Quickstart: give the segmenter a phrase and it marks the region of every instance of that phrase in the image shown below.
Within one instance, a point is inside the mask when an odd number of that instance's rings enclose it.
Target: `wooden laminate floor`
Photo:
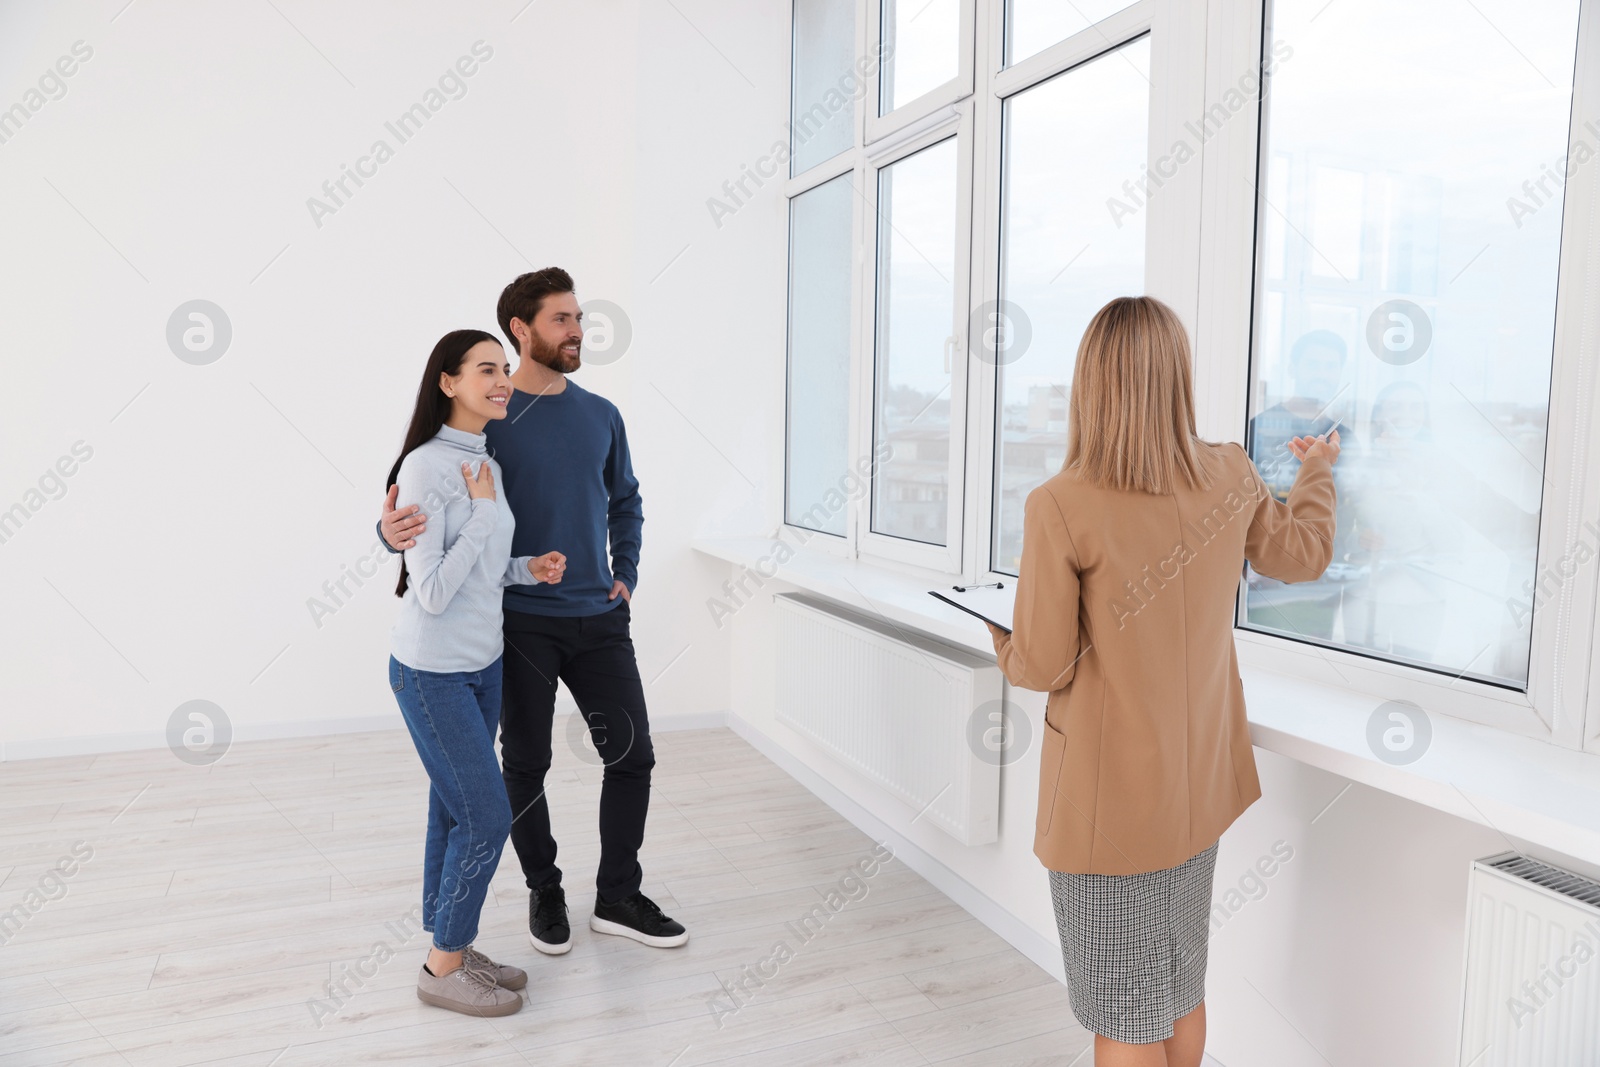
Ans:
[[[924,1065],[1033,1063],[1089,1067],[1089,1035],[1072,1021],[1064,988],[905,866],[892,860],[861,883],[841,882],[875,844],[728,729],[661,733],[645,852],[645,891],[691,930],[687,946],[665,951],[590,932],[600,772],[558,740],[549,789],[574,929],[574,950],[556,959],[537,954],[526,941],[526,891],[509,846],[483,911],[478,948],[530,972],[521,1012],[494,1021],[465,1017],[419,1003],[414,982],[429,942],[417,923],[427,782],[405,731],[236,744],[218,764],[191,767],[164,750],[0,763],[0,1065],[296,1067],[355,1064],[680,1067],[711,1063]],[[821,900],[826,918],[800,925]],[[71,876],[47,875],[64,859]]]

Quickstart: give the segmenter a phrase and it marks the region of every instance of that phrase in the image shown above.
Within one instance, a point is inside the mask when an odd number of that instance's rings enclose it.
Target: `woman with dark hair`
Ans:
[[[473,948],[481,909],[513,821],[494,746],[501,705],[501,590],[507,584],[559,583],[566,563],[562,553],[510,558],[514,517],[495,489],[501,471],[486,451],[484,429],[491,420],[504,419],[512,388],[504,351],[492,334],[460,329],[443,336],[429,358],[402,451],[387,479],[402,503],[422,503],[432,521],[405,552],[397,592],[404,602],[391,636],[390,683],[431,783],[424,866],[423,928],[434,934],[431,951],[419,974],[417,993],[424,1002],[466,1014],[501,1017],[519,1011],[526,972],[496,963]]]

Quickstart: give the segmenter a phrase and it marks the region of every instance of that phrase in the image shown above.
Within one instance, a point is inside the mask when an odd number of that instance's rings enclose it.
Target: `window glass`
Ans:
[[[1130,6],[1130,0],[1074,0],[1068,3],[1061,0],[1009,0],[1006,13],[1006,52],[1008,64],[1013,64],[1031,56]]]
[[[1005,100],[1003,121],[1000,304],[980,309],[971,348],[977,358],[996,363],[999,374],[992,567],[1015,574],[1020,560],[1024,499],[1035,486],[1060,470],[1065,457],[1068,399],[1078,342],[1092,315],[1112,297],[1144,293],[1145,198],[1124,192],[1123,183],[1140,181],[1146,160],[1150,86],[1141,72],[1149,67],[1149,37],[1143,37]]]
[[[791,114],[791,175],[797,175],[849,149],[854,143],[854,102],[864,90],[859,69],[854,66],[855,0],[795,0],[793,11],[793,68]]]
[[[790,199],[790,238],[785,522],[838,536],[846,534],[847,508],[837,489],[848,473],[848,425],[852,267],[853,174],[848,173]]]
[[[881,36],[884,53],[881,71],[880,114],[885,114],[958,76],[959,66],[961,0],[881,0]]]
[[[958,200],[957,140],[953,136],[879,170],[877,303],[874,406],[874,455],[889,454],[880,462],[873,492],[872,529],[877,532],[939,545],[947,544],[950,461],[951,394],[957,338],[954,334]]]
[[[1442,0],[1379,7],[1354,5],[1319,20],[1325,0],[1280,0],[1274,7],[1262,201],[1249,436],[1251,453],[1276,495],[1286,495],[1298,467],[1284,444],[1293,435],[1340,429],[1344,451],[1334,471],[1339,500],[1334,562],[1320,581],[1289,586],[1247,572],[1246,626],[1518,688],[1526,685],[1553,340],[1560,231],[1578,9],[1575,0],[1475,4],[1476,15]]]

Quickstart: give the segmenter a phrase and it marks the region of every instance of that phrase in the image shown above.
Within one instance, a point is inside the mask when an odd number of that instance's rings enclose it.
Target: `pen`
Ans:
[[[1004,588],[1003,582],[997,581],[998,582],[984,584],[965,586],[956,585],[952,587],[955,591],[966,591],[983,588],[995,588],[999,589]]]

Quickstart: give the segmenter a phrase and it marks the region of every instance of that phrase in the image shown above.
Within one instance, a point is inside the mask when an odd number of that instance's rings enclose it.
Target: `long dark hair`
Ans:
[[[484,341],[500,343],[494,335],[478,329],[460,329],[446,334],[438,341],[428,359],[418,391],[415,407],[401,450],[388,475],[385,492],[396,483],[400,468],[407,455],[436,436],[447,420],[451,411],[451,399],[441,390],[440,379],[443,374],[459,374],[466,353],[477,344]],[[408,583],[408,574],[403,555],[396,594],[402,598]],[[442,523],[442,516],[432,516],[434,520]]]

